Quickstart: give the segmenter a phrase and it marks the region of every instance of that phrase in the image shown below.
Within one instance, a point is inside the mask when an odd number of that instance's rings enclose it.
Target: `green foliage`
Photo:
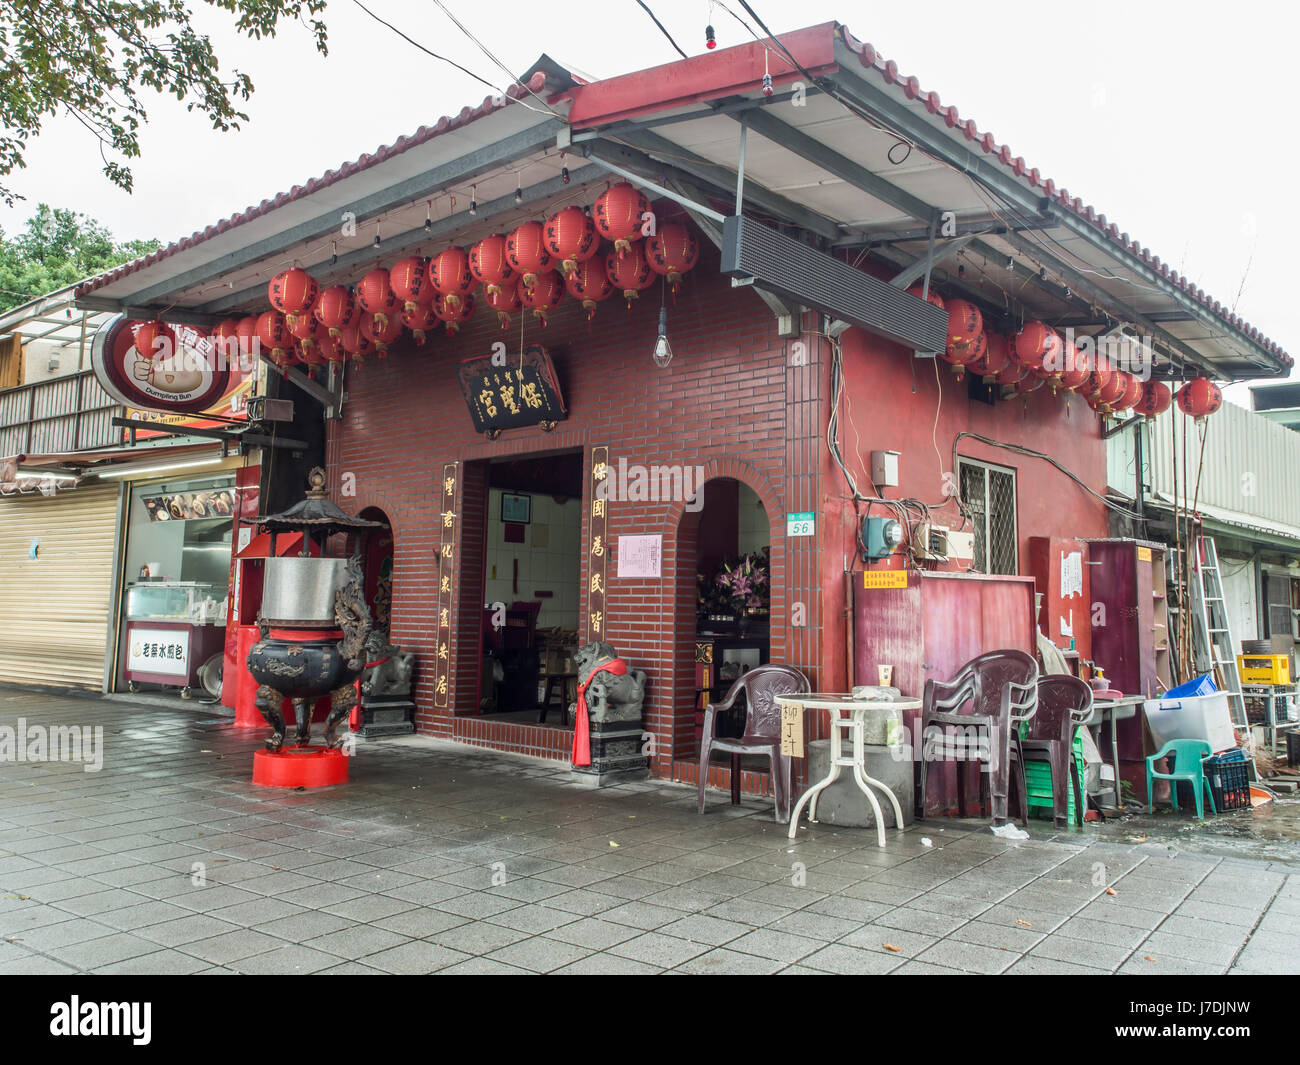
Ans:
[[[72,115],[98,139],[103,173],[115,184],[130,192],[134,180],[126,161],[139,156],[138,130],[148,117],[139,94],[144,88],[173,97],[207,116],[215,130],[238,129],[248,116],[237,109],[238,101],[250,98],[254,86],[248,75],[235,70],[224,80],[209,38],[193,29],[188,0],[0,0],[0,179],[25,165],[24,155],[28,141],[39,133],[46,118],[63,112]],[[326,27],[316,16],[324,11],[327,0],[205,0],[208,5],[233,14],[237,30],[253,39],[273,36],[282,17],[308,25],[320,53],[327,53]],[[12,207],[16,194],[0,182],[0,198]]]
[[[84,214],[40,204],[21,232],[11,240],[0,231],[0,311],[7,310],[49,292],[62,288],[159,249],[158,240],[135,240],[115,243],[107,229]]]

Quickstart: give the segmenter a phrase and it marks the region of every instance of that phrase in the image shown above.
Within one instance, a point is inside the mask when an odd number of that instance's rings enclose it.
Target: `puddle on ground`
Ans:
[[[1288,863],[1300,865],[1300,798],[1282,797],[1262,806],[1215,815],[1207,813],[1205,819],[1198,819],[1184,809],[1180,812],[1164,809],[1154,814],[1132,814],[1093,826],[1105,837],[1132,842],[1145,835],[1147,844],[1169,844],[1185,850],[1218,855]]]

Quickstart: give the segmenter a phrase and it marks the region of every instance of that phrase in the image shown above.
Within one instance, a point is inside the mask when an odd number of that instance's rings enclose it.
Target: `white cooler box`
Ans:
[[[1199,739],[1208,741],[1214,753],[1237,747],[1226,693],[1216,692],[1207,695],[1145,701],[1144,708],[1147,722],[1158,750],[1172,739]]]

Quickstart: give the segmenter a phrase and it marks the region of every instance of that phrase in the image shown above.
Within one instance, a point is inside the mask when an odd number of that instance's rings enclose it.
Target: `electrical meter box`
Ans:
[[[899,452],[890,450],[873,450],[871,454],[871,472],[873,484],[878,488],[889,487],[897,487],[899,483]]]

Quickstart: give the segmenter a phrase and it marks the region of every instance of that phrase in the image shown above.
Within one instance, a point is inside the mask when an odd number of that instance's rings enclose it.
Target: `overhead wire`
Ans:
[[[636,0],[636,2],[646,13],[652,20],[663,35],[683,59],[689,58],[686,52],[680,47],[672,36],[652,10],[648,7],[644,0]]]

